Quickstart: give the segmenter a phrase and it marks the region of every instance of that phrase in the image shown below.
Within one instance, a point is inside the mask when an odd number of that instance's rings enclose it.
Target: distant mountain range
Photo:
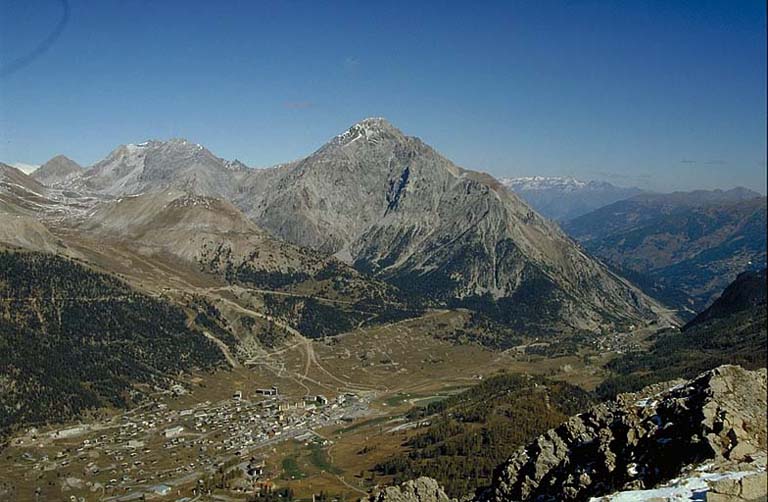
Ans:
[[[542,215],[551,219],[562,222],[572,219],[617,201],[629,198],[642,192],[640,188],[630,187],[619,187],[603,181],[584,181],[571,177],[558,177],[530,176],[501,178],[500,182],[506,187],[518,195]]]
[[[615,267],[653,296],[679,310],[682,316],[686,317],[705,308],[741,271],[760,269],[766,265],[766,198],[743,187],[731,190],[680,192],[669,194],[642,194],[604,207],[565,223],[564,229],[583,244],[586,250]]]
[[[291,243],[300,255],[310,248],[413,295],[454,306],[470,306],[527,331],[532,318],[541,326],[564,322],[571,328],[592,329],[604,322],[653,317],[654,303],[641,295],[615,273],[639,284],[646,293],[679,310],[684,318],[705,307],[738,272],[765,262],[765,234],[759,230],[766,217],[757,193],[744,189],[653,194],[596,181],[587,182],[568,177],[530,177],[496,180],[487,175],[459,168],[417,138],[407,136],[382,118],[363,119],[304,159],[266,169],[251,169],[238,161],[221,159],[201,145],[182,139],[122,145],[87,170],[61,155],[50,160],[28,177],[7,165],[5,178],[15,180],[16,202],[7,207],[20,217],[0,227],[8,242],[36,244],[39,249],[54,250],[57,240],[35,214],[42,209],[67,225],[76,220],[81,229],[125,239],[138,238],[129,231],[139,220],[147,224],[138,240],[171,239],[158,225],[162,217],[145,211],[163,211],[172,200],[156,195],[165,192],[210,198],[209,208],[226,222],[233,215],[250,226],[242,243],[224,248],[238,264],[244,249],[269,242]],[[183,232],[161,247],[196,263],[210,261],[212,242],[220,241],[225,232],[208,223],[203,234],[187,223]],[[568,234],[613,268],[609,271],[572,244],[559,228],[536,213],[558,220]],[[105,203],[137,195],[144,197],[108,212]],[[295,257],[272,263],[297,263]]]
[[[364,273],[387,282],[408,293],[455,306],[470,305],[527,331],[531,324],[593,330],[604,323],[629,322],[654,318],[655,304],[628,283],[582,252],[556,225],[543,218],[491,176],[460,168],[417,138],[407,136],[382,118],[371,118],[354,125],[304,159],[269,169],[249,169],[240,162],[221,159],[200,145],[181,139],[119,146],[102,161],[81,172],[76,165],[59,156],[39,169],[35,177],[48,181],[51,190],[103,201],[126,196],[146,195],[122,207],[142,211],[142,217],[127,215],[112,221],[98,201],[79,228],[93,231],[108,227],[113,235],[128,235],[137,222],[150,222],[153,216],[145,211],[163,211],[173,201],[152,199],[147,194],[174,191],[231,202],[227,214],[243,213],[253,227],[250,231],[337,258]],[[138,239],[169,239],[173,234],[150,223]],[[175,237],[174,252],[201,259],[201,249],[181,250],[182,235]],[[202,235],[188,224],[190,242],[200,242]]]

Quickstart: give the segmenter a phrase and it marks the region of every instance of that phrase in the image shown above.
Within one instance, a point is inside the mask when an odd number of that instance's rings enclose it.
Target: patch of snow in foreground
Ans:
[[[723,479],[740,479],[757,471],[738,471],[740,472],[716,473],[709,473],[671,481],[667,486],[646,490],[637,490],[618,492],[602,497],[591,498],[589,502],[641,502],[651,500],[666,500],[672,502],[689,502],[696,501],[701,502],[706,500],[706,494],[708,490],[707,481],[715,481]]]

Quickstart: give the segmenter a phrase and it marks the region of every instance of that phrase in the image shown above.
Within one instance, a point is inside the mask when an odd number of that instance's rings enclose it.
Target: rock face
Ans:
[[[361,501],[376,502],[452,502],[435,480],[427,477],[422,477],[408,481],[399,486],[388,487],[381,491]]]
[[[0,245],[4,244],[29,249],[56,252],[59,248],[57,240],[39,220],[38,216],[40,209],[50,204],[50,200],[46,197],[46,188],[36,180],[14,167],[0,163]]]
[[[686,466],[710,462],[722,470],[764,469],[766,456],[766,370],[748,371],[736,366],[722,366],[666,390],[653,385],[640,393],[622,395],[615,401],[599,405],[539,437],[498,468],[491,487],[477,498],[482,502],[583,500],[621,490],[638,490],[652,488],[679,475]]]
[[[63,155],[59,155],[54,157],[40,167],[31,174],[32,178],[47,186],[52,186],[72,180],[83,174],[84,170],[80,165]]]
[[[45,187],[33,178],[16,168],[6,164],[0,163],[0,188],[4,192],[14,192],[20,189],[38,195],[45,192]]]
[[[765,472],[761,472],[734,479],[729,477],[708,482],[707,502],[746,502],[765,501],[768,494],[768,480]]]

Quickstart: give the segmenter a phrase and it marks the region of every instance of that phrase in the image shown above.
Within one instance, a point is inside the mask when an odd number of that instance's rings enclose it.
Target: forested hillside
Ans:
[[[702,372],[723,364],[737,364],[749,369],[765,367],[768,356],[768,341],[766,329],[766,271],[742,273],[723,293],[713,305],[701,313],[681,330],[672,329],[657,333],[649,350],[628,353],[610,362],[607,367],[615,373],[598,387],[598,395],[603,398],[611,398],[618,393],[638,390],[652,383],[679,378],[690,378]]]
[[[708,306],[739,273],[745,270],[759,270],[766,265],[766,198],[747,190],[735,189],[727,192],[718,191],[663,194],[646,194],[612,204],[568,222],[563,227],[570,235],[581,242],[587,251],[601,259],[639,286],[649,295],[676,309],[681,317],[687,320]]]
[[[0,251],[0,435],[11,427],[72,419],[87,409],[109,406],[124,407],[133,400],[133,383],[166,384],[180,372],[196,368],[211,368],[220,363],[223,357],[216,346],[199,333],[188,328],[186,315],[182,309],[169,303],[137,292],[115,277],[95,272],[71,260],[48,254],[7,251]]]
[[[429,421],[430,425],[406,443],[408,452],[379,464],[376,469],[381,474],[393,476],[396,483],[426,475],[437,479],[450,496],[462,496],[490,483],[494,468],[509,457],[515,450],[546,430],[558,424],[570,415],[586,410],[593,402],[590,394],[578,387],[566,383],[551,381],[543,378],[511,374],[502,374],[493,377],[466,391],[442,401],[431,404],[424,408],[414,408],[408,415],[408,419]]]

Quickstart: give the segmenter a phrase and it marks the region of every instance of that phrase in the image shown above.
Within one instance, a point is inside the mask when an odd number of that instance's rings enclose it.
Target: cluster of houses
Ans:
[[[27,449],[20,457],[38,472],[54,471],[90,489],[101,488],[106,496],[122,497],[142,494],[163,496],[196,479],[200,479],[217,470],[226,462],[235,462],[235,468],[242,470],[239,483],[251,490],[269,481],[263,477],[264,463],[257,450],[281,440],[314,437],[314,429],[347,420],[350,415],[367,413],[367,401],[352,393],[342,394],[331,399],[323,395],[307,396],[299,400],[282,397],[276,387],[259,389],[248,399],[242,391],[237,391],[229,398],[216,403],[204,402],[188,409],[173,409],[161,401],[149,403],[140,409],[126,412],[119,421],[100,426],[77,426],[50,433],[45,438],[52,449],[58,444],[66,447],[54,455],[40,455],[41,449],[33,441],[17,442],[16,446]]]

